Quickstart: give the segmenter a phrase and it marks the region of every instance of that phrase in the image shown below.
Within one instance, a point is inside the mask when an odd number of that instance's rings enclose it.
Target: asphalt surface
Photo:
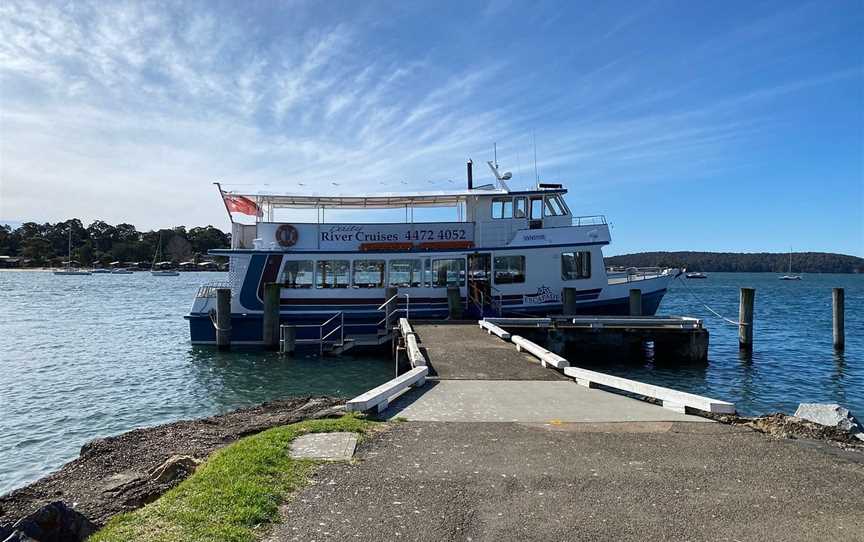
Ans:
[[[570,380],[556,371],[543,368],[535,358],[529,354],[518,352],[513,344],[486,333],[474,322],[473,324],[411,324],[419,339],[419,347],[425,351],[430,368],[430,376],[442,379],[492,380]]]
[[[360,444],[354,463],[327,464],[315,472],[313,484],[298,493],[282,510],[284,522],[267,539],[272,541],[321,540],[584,540],[597,541],[692,540],[731,541],[864,540],[864,454],[845,452],[822,443],[774,439],[748,429],[717,424],[668,422],[547,424],[403,422]]]

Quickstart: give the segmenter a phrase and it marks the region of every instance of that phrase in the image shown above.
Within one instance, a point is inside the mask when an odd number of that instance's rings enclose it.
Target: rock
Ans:
[[[321,410],[313,415],[309,418],[311,419],[334,418],[343,416],[347,411],[346,405],[342,404],[343,405],[337,405]]]
[[[835,428],[858,438],[864,441],[864,429],[855,417],[845,408],[837,404],[803,403],[798,406],[794,416],[814,423]]]
[[[79,542],[84,540],[96,531],[96,526],[86,517],[60,501],[43,506],[35,512],[17,521],[12,527],[12,532],[3,542]]]
[[[199,462],[193,457],[186,455],[175,455],[170,457],[162,464],[149,472],[150,479],[159,484],[169,484],[175,481],[184,479],[194,472]]]

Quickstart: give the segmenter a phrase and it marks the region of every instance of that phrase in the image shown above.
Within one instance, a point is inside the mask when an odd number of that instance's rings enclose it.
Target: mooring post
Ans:
[[[398,292],[398,288],[390,286],[390,287],[385,288],[385,301],[386,303],[384,308],[385,312],[385,328],[388,333],[392,330],[394,323],[392,316],[396,311],[398,304],[398,298],[395,298]]]
[[[216,323],[216,344],[220,350],[226,350],[230,348],[231,340],[231,290],[228,288],[219,288],[216,290],[217,298]]]
[[[642,316],[642,298],[641,289],[629,289],[629,310],[630,316]]]
[[[845,292],[843,288],[833,288],[833,342],[835,350],[844,350],[845,346],[844,314],[845,306]]]
[[[739,318],[739,349],[752,350],[755,289],[751,288],[740,288]]]
[[[562,297],[563,301],[563,315],[576,315],[576,289],[571,287],[563,287],[563,293]]]
[[[264,286],[264,302],[262,320],[262,339],[264,347],[268,349],[278,349],[280,316],[279,318],[280,308],[281,285],[277,283],[266,283]]]
[[[463,311],[462,306],[462,299],[459,287],[452,286],[447,288],[448,311],[450,319],[461,319]]]
[[[281,339],[280,344],[280,351],[283,353],[293,353],[296,347],[296,326],[292,325],[287,325],[283,326],[280,326]]]

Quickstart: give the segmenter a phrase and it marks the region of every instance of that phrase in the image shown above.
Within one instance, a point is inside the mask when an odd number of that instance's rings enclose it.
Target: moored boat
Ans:
[[[299,326],[298,338],[305,332],[318,336],[316,327],[337,317],[347,338],[382,336],[382,305],[388,288],[397,288],[399,313],[414,319],[439,319],[448,317],[448,290],[459,293],[465,319],[486,316],[541,316],[563,312],[563,288],[574,291],[577,314],[628,315],[630,288],[642,290],[643,314],[655,314],[669,282],[680,273],[677,269],[654,269],[607,276],[601,248],[612,241],[605,216],[573,216],[564,199],[567,190],[560,184],[539,184],[532,190],[512,191],[490,162],[499,184],[473,187],[470,162],[468,189],[443,192],[349,196],[320,196],[230,192],[217,185],[232,221],[232,248],[209,251],[211,255],[229,258],[229,283],[202,285],[187,316],[193,344],[214,344],[215,331],[211,313],[216,307],[216,287],[230,287],[232,294],[231,317],[232,343],[261,343],[264,284],[277,283],[281,285],[280,322]],[[406,221],[397,223],[329,223],[322,220],[326,211],[350,209],[405,209]],[[414,210],[449,208],[456,211],[456,221],[413,222]],[[283,209],[316,210],[319,220],[312,223],[275,221],[276,212]],[[238,214],[254,217],[252,225],[234,219]]]
[[[706,279],[708,278],[707,274],[700,272],[689,272],[685,274],[685,277],[689,279]]]

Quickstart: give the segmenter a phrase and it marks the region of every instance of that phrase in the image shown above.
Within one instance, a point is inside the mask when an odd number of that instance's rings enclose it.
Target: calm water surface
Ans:
[[[131,275],[56,276],[42,272],[0,272],[0,494],[33,480],[76,457],[81,445],[94,438],[119,433],[133,428],[214,414],[272,399],[308,394],[356,395],[390,378],[394,370],[390,356],[286,359],[274,354],[247,352],[222,353],[189,345],[185,315],[199,283],[223,278],[219,273],[190,273],[175,277],[151,277],[148,272]],[[736,328],[712,317],[683,286],[674,282],[659,312],[704,317],[711,333],[708,365],[670,367],[625,363],[592,367],[604,371],[734,401],[744,414],[794,410],[799,401],[837,401],[864,416],[864,275],[807,275],[802,282],[779,282],[774,274],[711,274],[709,280],[686,282],[696,295],[721,313],[736,319],[739,286],[756,287],[755,349],[751,358],[739,355]],[[831,287],[846,287],[847,348],[843,355],[834,354],[831,342]],[[580,360],[579,365],[591,367],[590,360]]]

